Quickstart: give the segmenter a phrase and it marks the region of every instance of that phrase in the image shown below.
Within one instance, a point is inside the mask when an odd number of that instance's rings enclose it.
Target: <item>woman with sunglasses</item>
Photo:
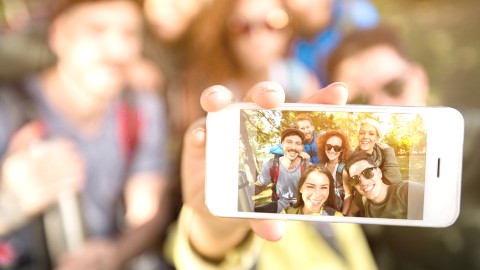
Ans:
[[[360,216],[382,218],[415,219],[423,219],[424,191],[424,186],[419,183],[407,180],[389,185],[385,184],[382,180],[382,171],[376,165],[372,155],[364,151],[360,151],[352,154],[346,162],[345,169],[349,176],[349,182],[360,194],[362,198],[361,202],[352,203],[348,214],[364,213]]]
[[[318,146],[319,159],[323,162],[322,165],[332,174],[334,182],[333,186],[335,195],[337,198],[336,202],[339,209],[342,209],[342,213],[346,214],[351,201],[351,188],[346,187],[343,180],[347,178],[347,173],[343,170],[345,161],[351,153],[349,142],[346,136],[341,132],[337,130],[329,130],[318,138],[317,146]]]
[[[173,115],[187,125],[205,114],[198,104],[202,91],[212,85],[224,85],[231,89],[234,100],[239,101],[249,98],[247,91],[255,84],[262,81],[272,81],[278,83],[284,88],[287,102],[296,102],[311,95],[319,88],[319,83],[314,74],[299,61],[287,56],[292,36],[292,18],[284,8],[280,0],[223,0],[211,2],[192,25],[191,31],[192,41],[188,50],[186,69],[180,81],[181,85],[177,91],[172,91],[171,98],[184,106],[177,106]]]
[[[337,199],[334,193],[333,184],[333,178],[331,174],[324,166],[318,165],[311,165],[303,172],[299,180],[299,184],[296,196],[297,202],[292,206],[282,210],[282,213],[293,214],[319,215],[340,216],[344,216],[338,211],[339,209],[336,202]]]

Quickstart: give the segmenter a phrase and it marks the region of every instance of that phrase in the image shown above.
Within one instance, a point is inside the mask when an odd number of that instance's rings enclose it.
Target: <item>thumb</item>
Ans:
[[[28,146],[32,143],[36,141],[41,140],[45,132],[44,124],[39,120],[35,120],[30,122],[23,126],[13,134],[9,143],[8,152],[16,151],[17,150]]]

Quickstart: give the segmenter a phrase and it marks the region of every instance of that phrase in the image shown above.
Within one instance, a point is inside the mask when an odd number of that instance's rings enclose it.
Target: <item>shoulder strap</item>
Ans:
[[[324,206],[324,211],[330,216],[334,216],[335,214],[336,209],[335,211],[335,209],[327,205]]]
[[[271,182],[273,183],[272,188],[272,198],[274,201],[278,200],[278,196],[276,190],[276,186],[278,178],[279,172],[279,159],[281,156],[277,154],[273,157],[272,165],[270,168],[270,172]]]
[[[122,100],[118,108],[117,113],[117,118],[119,131],[120,141],[122,144],[122,150],[127,160],[128,164],[130,164],[134,157],[136,152],[139,140],[140,135],[140,131],[143,119],[141,115],[137,109],[135,97],[131,90],[125,90],[122,96]]]

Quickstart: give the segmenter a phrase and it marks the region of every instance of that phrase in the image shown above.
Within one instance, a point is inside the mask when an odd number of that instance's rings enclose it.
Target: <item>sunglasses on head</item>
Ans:
[[[333,148],[335,152],[339,152],[343,151],[343,147],[341,146],[333,145],[329,144],[325,144],[325,148],[327,151],[331,151],[332,149]]]
[[[280,9],[274,9],[267,13],[263,20],[253,21],[249,21],[244,18],[239,16],[233,17],[228,20],[227,25],[229,31],[235,34],[240,35],[250,34],[253,29],[266,29],[271,31],[280,30],[284,28],[288,25],[289,21],[288,14],[284,10]]]
[[[360,183],[360,175],[364,177],[365,179],[369,179],[373,178],[374,174],[374,170],[378,167],[371,167],[364,169],[359,175],[351,176],[349,180],[352,186],[355,186]]]

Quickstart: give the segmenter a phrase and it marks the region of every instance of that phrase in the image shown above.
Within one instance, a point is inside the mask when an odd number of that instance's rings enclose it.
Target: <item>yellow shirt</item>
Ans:
[[[267,242],[253,234],[240,246],[229,252],[225,257],[224,261],[218,265],[210,264],[195,252],[190,245],[188,239],[188,233],[190,226],[195,226],[190,222],[193,211],[190,207],[184,206],[177,223],[173,227],[165,246],[166,256],[177,269],[251,269],[256,264],[258,269],[338,269],[377,269],[363,233],[360,226],[355,224],[347,224],[333,223],[332,228],[344,258],[337,254],[310,223],[301,221],[288,221],[285,235],[279,242]]]

